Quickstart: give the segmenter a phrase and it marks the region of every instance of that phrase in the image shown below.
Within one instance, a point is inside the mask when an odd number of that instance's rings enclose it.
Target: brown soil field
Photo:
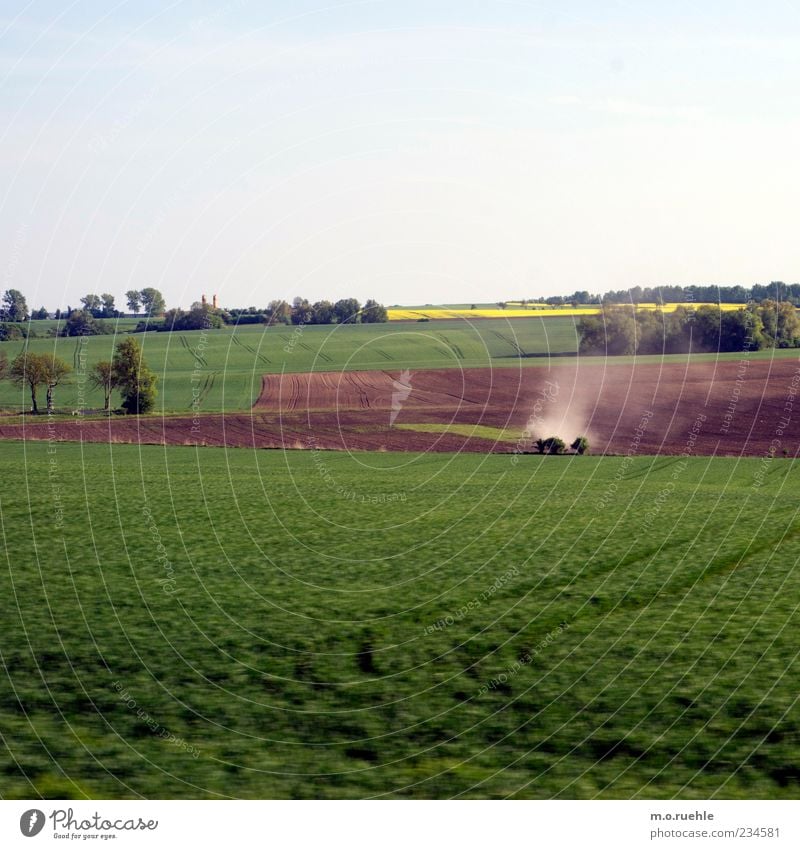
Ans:
[[[582,360],[552,368],[448,369],[413,372],[383,371],[267,375],[263,378],[261,395],[250,413],[213,414],[196,417],[152,417],[47,422],[44,416],[21,424],[0,425],[0,438],[288,448],[370,450],[510,452],[529,448],[530,438],[558,435],[567,441],[585,434],[595,454],[684,454],[762,456],[772,450],[797,455],[800,444],[800,359],[750,360],[745,356],[739,361],[692,363],[662,362],[631,365]],[[485,425],[505,429],[512,442],[449,433],[427,433],[397,428],[397,424]]]

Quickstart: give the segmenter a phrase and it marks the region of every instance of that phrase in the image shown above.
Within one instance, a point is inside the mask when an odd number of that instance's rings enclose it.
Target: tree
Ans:
[[[571,444],[571,449],[580,455],[588,453],[589,449],[589,444],[587,438],[583,436],[578,436]]]
[[[47,388],[47,411],[53,411],[53,390],[71,370],[68,364],[56,356],[27,352],[23,352],[15,358],[10,369],[10,377],[18,386],[26,385],[30,388],[32,406],[30,411],[34,414],[38,414],[37,389],[44,384]]]
[[[49,370],[46,382],[47,391],[46,396],[47,412],[53,412],[53,400],[54,390],[73,369],[63,360],[55,356],[50,357],[46,355],[40,355],[45,357],[48,361],[48,366]]]
[[[92,366],[89,372],[89,381],[93,387],[104,390],[104,412],[110,411],[110,402],[112,390],[117,384],[117,378],[115,374],[113,364],[107,361],[101,361]]]
[[[102,308],[102,317],[107,318],[112,318],[116,317],[115,300],[114,296],[108,293],[103,293],[100,297]]]
[[[28,309],[26,301],[24,297],[20,291],[15,289],[9,289],[3,295],[1,312],[3,320],[15,322],[20,321],[25,321],[28,316]]]
[[[100,297],[98,295],[90,293],[80,299],[80,301],[83,305],[84,311],[89,313],[94,317],[100,317],[102,310],[102,305]]]
[[[597,315],[583,316],[578,325],[578,331],[581,335],[579,353],[588,354],[624,355],[637,353],[637,337],[636,322],[631,308],[621,307],[604,307],[601,313]]]
[[[155,404],[157,376],[146,365],[139,344],[134,338],[128,337],[117,344],[112,364],[115,377],[123,398],[122,407],[130,414],[147,413]]]
[[[566,445],[564,441],[558,437],[552,436],[545,439],[539,438],[534,444],[538,453],[543,454],[563,454],[566,448]]]
[[[757,308],[721,312],[721,327],[719,351],[738,352],[746,350],[759,350],[769,344],[773,344],[774,340],[765,339],[763,322]]]
[[[640,354],[650,353],[655,354],[664,353],[666,327],[665,314],[660,310],[643,309],[635,311],[634,316],[636,328],[636,352]]]
[[[143,310],[148,317],[159,316],[165,312],[166,306],[163,296],[156,288],[148,287],[141,290],[139,294],[141,305]]]
[[[683,306],[680,306],[670,313],[664,313],[664,353],[669,354],[689,352],[698,345],[693,332],[693,314]]]
[[[314,324],[325,325],[333,323],[335,318],[334,306],[330,301],[325,300],[314,303],[312,310]]]
[[[34,310],[31,314],[31,320],[45,320],[49,318],[49,314],[46,308],[43,305],[40,309]]]
[[[382,323],[388,321],[388,315],[385,307],[372,299],[366,301],[361,312],[361,323]]]
[[[756,311],[763,325],[763,335],[767,344],[777,348],[797,347],[800,335],[800,321],[797,316],[797,312],[793,305],[785,301],[779,303],[771,299],[764,299],[759,304]]]
[[[313,308],[305,298],[296,297],[293,302],[291,313],[291,323],[294,325],[304,325],[312,323],[314,316]]]
[[[177,308],[173,308],[165,313],[163,325],[156,326],[156,330],[196,330],[218,328],[223,327],[225,322],[220,312],[215,310],[207,304],[195,302],[189,312],[185,312]]]
[[[27,326],[24,324],[14,324],[0,323],[0,341],[14,340],[27,338],[28,334]]]
[[[141,304],[141,293],[137,290],[129,290],[125,293],[128,309],[135,314],[133,315],[138,315]]]
[[[779,304],[777,309],[778,313],[777,322],[777,340],[778,347],[798,347],[800,344],[800,318],[798,318],[797,311],[792,304],[784,301]]]
[[[267,323],[271,325],[279,323],[285,324],[289,324],[291,319],[291,306],[284,300],[272,300],[268,306],[267,311],[268,318]]]
[[[334,312],[340,324],[348,324],[357,323],[359,316],[360,305],[357,299],[352,298],[338,300],[334,306]]]
[[[101,335],[109,332],[107,325],[103,322],[96,319],[91,312],[82,310],[73,310],[67,319],[61,331],[61,336],[82,336]]]

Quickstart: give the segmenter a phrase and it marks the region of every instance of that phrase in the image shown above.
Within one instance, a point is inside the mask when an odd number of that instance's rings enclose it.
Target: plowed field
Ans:
[[[716,363],[651,363],[631,365],[582,361],[554,368],[432,369],[416,372],[382,371],[270,375],[263,377],[262,392],[250,414],[129,418],[46,422],[45,416],[20,424],[0,425],[0,438],[12,438],[242,446],[269,448],[363,449],[504,452],[527,449],[532,437],[558,435],[568,441],[581,434],[588,436],[593,453],[765,455],[770,452],[797,454],[800,441],[800,365],[793,359],[766,361],[743,359]],[[464,425],[481,425],[480,436],[470,436]],[[439,432],[425,432],[425,425],[434,425]],[[458,425],[458,433],[446,431],[448,425]]]

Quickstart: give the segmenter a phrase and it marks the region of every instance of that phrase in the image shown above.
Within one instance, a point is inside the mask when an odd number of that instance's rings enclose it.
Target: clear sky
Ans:
[[[784,0],[590,2],[586,0],[324,2],[225,2],[4,2],[0,6],[0,289],[21,288],[32,306],[75,305],[86,292],[112,292],[121,306],[125,290],[151,285],[163,290],[169,305],[183,305],[216,292],[224,306],[262,305],[273,298],[375,297],[387,304],[482,301],[665,283],[744,283],[800,280],[797,206],[800,190],[800,5]]]

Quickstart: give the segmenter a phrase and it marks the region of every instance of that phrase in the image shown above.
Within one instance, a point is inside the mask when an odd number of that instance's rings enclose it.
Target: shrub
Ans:
[[[557,436],[552,436],[545,439],[539,438],[534,444],[538,453],[543,454],[563,454],[566,448],[565,442]]]
[[[578,436],[571,444],[571,449],[581,455],[585,454],[589,452],[589,444],[587,438],[583,436]]]

